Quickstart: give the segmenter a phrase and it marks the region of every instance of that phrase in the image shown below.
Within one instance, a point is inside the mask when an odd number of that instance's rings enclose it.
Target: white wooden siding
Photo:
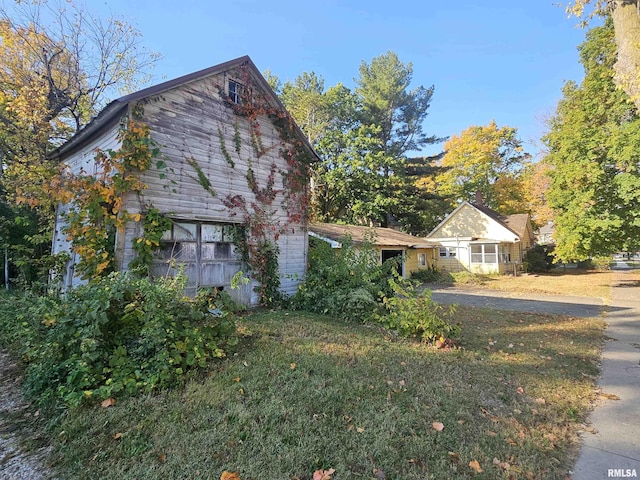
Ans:
[[[105,151],[109,149],[119,149],[119,142],[117,139],[119,125],[116,125],[97,137],[65,161],[71,173],[76,175],[83,171],[89,174],[95,173],[95,157],[97,149]],[[64,214],[69,211],[71,205],[59,205],[57,209],[52,241],[52,253],[68,252],[72,258],[71,262],[67,265],[63,280],[66,287],[74,287],[86,283],[86,281],[75,275],[75,264],[77,260],[71,250],[71,242],[67,241],[64,231],[66,224],[63,218]]]

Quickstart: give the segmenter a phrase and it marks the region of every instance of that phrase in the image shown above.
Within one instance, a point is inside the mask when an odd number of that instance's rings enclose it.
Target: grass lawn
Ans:
[[[456,282],[457,286],[466,284],[500,290],[519,293],[547,293],[551,294],[585,296],[600,298],[607,302],[610,298],[610,286],[616,273],[611,271],[600,271],[573,269],[564,270],[560,268],[549,273],[531,274],[524,274],[514,277],[509,275],[491,276],[485,275],[461,276],[460,281]]]
[[[208,375],[178,391],[119,401],[114,407],[86,407],[69,413],[50,433],[54,444],[54,464],[63,478],[138,479],[219,478],[224,470],[237,472],[242,480],[311,480],[314,470],[334,468],[333,479],[565,479],[585,417],[595,396],[594,385],[604,322],[598,320],[458,308],[456,316],[463,326],[458,348],[446,351],[395,336],[377,326],[344,324],[325,317],[286,311],[253,313],[243,318],[242,327],[251,333],[240,353],[217,363]]]

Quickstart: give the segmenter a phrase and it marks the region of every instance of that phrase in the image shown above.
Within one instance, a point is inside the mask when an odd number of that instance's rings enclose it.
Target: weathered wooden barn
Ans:
[[[150,169],[136,173],[146,188],[124,195],[122,211],[143,216],[152,207],[172,220],[172,228],[164,234],[152,267],[153,276],[173,276],[181,267],[188,277],[188,294],[201,287],[217,287],[229,290],[232,296],[246,304],[257,304],[256,280],[230,291],[232,278],[240,271],[246,272],[234,234],[234,227],[252,221],[264,223],[259,228],[267,229],[279,248],[278,262],[281,293],[293,294],[304,276],[307,260],[306,186],[303,161],[293,156],[306,156],[306,163],[317,158],[305,137],[295,125],[286,132],[282,125],[291,119],[276,96],[249,57],[245,56],[122,97],[108,104],[88,125],[49,156],[65,163],[71,173],[94,172],[96,151],[116,150],[120,147],[119,133],[127,124],[127,119],[135,118],[150,128],[151,137],[162,154]],[[74,269],[78,259],[65,232],[65,215],[73,205],[59,206],[53,241],[53,252],[70,251],[72,258],[63,277],[66,288],[83,283]],[[115,257],[118,270],[125,271],[136,255],[133,242],[142,235],[143,221],[131,221],[115,237]]]

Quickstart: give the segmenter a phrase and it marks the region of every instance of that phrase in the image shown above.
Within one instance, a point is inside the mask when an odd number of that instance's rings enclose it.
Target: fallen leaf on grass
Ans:
[[[290,364],[290,369],[294,370],[296,368],[296,364],[295,362]]]
[[[116,400],[113,398],[109,398],[105,400],[101,403],[101,405],[104,409],[105,408],[112,406],[116,404]]]
[[[460,460],[460,457],[458,453],[452,452],[451,451],[447,453],[449,457],[452,462],[458,464]]]
[[[444,428],[444,424],[440,422],[433,422],[432,425],[433,429],[437,431],[442,431]]]
[[[232,472],[224,471],[221,475],[220,480],[241,480],[237,472]]]
[[[165,463],[166,461],[166,454],[163,453],[158,456],[158,461],[161,463]]]
[[[487,434],[492,437],[494,437],[498,434],[497,433],[492,431],[488,431]]]
[[[118,439],[122,438],[123,434],[121,433],[116,433],[113,437],[114,440],[118,440]]]
[[[325,471],[325,470],[320,469],[314,472],[313,476],[313,480],[331,480],[331,477],[334,472],[335,474],[335,469],[331,468],[331,469]]]
[[[544,405],[545,403],[546,405],[546,400],[543,398],[536,398],[535,401],[535,403]]]
[[[614,394],[602,393],[598,395],[600,396],[599,397],[605,398],[611,400],[620,400],[620,397]]]
[[[520,394],[524,394],[524,389],[522,387],[518,387],[517,389],[517,393]]]
[[[376,468],[373,469],[373,474],[376,480],[386,480],[386,476],[384,472],[380,469]]]
[[[494,465],[504,470],[508,470],[511,466],[508,462],[501,462],[498,458],[494,457],[493,462]]]
[[[356,430],[358,433],[362,433],[366,430],[362,427],[357,427]]]
[[[469,467],[470,467],[477,473],[482,473],[483,471],[483,470],[477,460],[471,460],[473,461],[469,462]]]

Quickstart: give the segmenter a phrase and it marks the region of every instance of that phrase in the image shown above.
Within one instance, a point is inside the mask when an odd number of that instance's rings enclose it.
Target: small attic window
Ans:
[[[243,86],[239,83],[233,80],[229,79],[228,82],[228,94],[229,98],[232,102],[239,105],[242,101]]]

